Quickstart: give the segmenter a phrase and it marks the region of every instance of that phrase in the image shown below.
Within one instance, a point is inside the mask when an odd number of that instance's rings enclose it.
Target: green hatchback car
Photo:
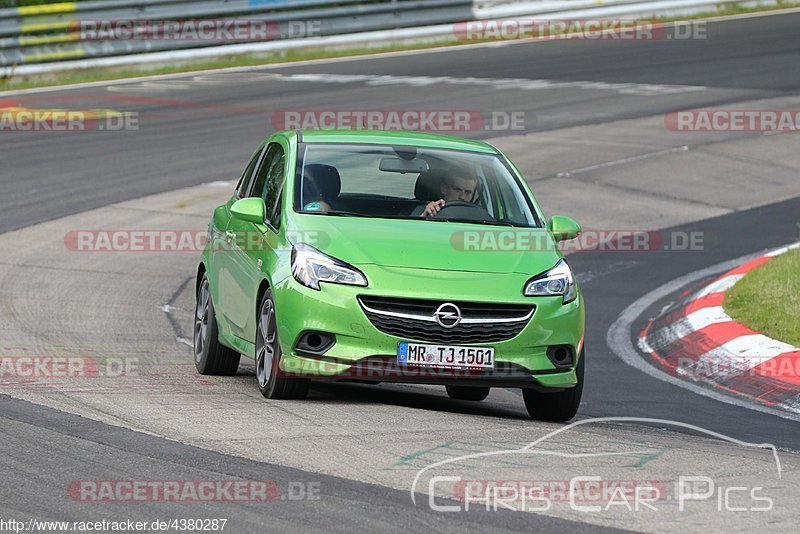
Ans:
[[[567,217],[545,218],[519,171],[498,149],[483,142],[420,132],[331,131],[278,131],[262,143],[250,159],[230,200],[214,210],[197,274],[194,349],[196,368],[202,374],[234,375],[242,354],[255,360],[258,388],[267,399],[304,398],[311,379],[373,383],[394,382],[444,385],[451,399],[482,401],[493,387],[521,388],[527,410],[534,419],[569,421],[578,410],[583,386],[585,312],[581,291],[557,243],[578,236],[581,226]]]

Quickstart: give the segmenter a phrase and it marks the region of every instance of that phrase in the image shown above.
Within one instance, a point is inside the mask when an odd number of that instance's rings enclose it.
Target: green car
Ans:
[[[230,200],[215,209],[197,274],[194,356],[200,374],[234,375],[242,354],[255,359],[258,388],[269,399],[305,398],[311,379],[373,383],[394,382],[444,385],[450,398],[474,401],[485,399],[491,387],[521,388],[526,408],[533,418],[564,422],[574,417],[581,399],[584,369],[584,299],[557,243],[577,236],[582,229],[571,218],[556,216],[546,220],[519,171],[499,150],[484,142],[419,132],[330,131],[279,131],[263,142],[252,156]]]

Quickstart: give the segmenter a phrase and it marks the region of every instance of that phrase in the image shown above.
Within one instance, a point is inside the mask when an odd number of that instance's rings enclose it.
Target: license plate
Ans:
[[[494,347],[470,347],[400,342],[398,346],[398,363],[402,364],[446,368],[473,368],[490,369],[494,368],[495,352]]]

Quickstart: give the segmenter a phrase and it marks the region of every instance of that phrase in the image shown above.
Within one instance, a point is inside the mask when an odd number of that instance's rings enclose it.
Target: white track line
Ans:
[[[668,155],[674,153],[689,151],[689,145],[684,145],[677,147],[655,151],[634,156],[619,159],[567,171],[558,172],[555,176],[558,178],[569,177],[576,174],[591,172],[613,166],[621,165],[663,155]]]
[[[718,369],[719,379],[743,373],[779,355],[794,351],[794,347],[760,334],[752,334],[737,337],[699,356],[696,366],[701,367]]]
[[[658,330],[653,336],[654,341],[650,345],[653,349],[657,351],[676,341],[710,325],[715,324],[732,321],[732,318],[726,314],[721,306],[714,306],[700,309]]]
[[[644,84],[627,82],[615,83],[592,81],[570,81],[543,79],[463,77],[445,76],[407,76],[364,74],[331,74],[327,73],[281,74],[275,73],[273,79],[288,82],[339,84],[362,83],[368,86],[407,85],[417,87],[446,84],[445,85],[485,86],[500,90],[516,90],[527,91],[561,89],[603,90],[630,95],[646,96],[703,91],[708,88],[704,86],[686,85]],[[687,146],[674,149],[667,149],[654,154],[635,156],[627,160],[633,161],[654,155],[687,150]]]
[[[694,295],[692,301],[714,293],[725,292],[738,282],[744,275],[741,274],[732,275],[726,276],[710,284]]]

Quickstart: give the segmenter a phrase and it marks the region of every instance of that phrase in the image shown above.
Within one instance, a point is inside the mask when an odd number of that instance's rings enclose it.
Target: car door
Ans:
[[[255,338],[257,290],[262,278],[262,268],[265,262],[271,264],[275,255],[273,248],[279,224],[279,215],[273,220],[285,177],[286,158],[284,149],[277,141],[268,145],[254,175],[248,196],[264,198],[266,207],[266,221],[262,224],[230,218],[224,234],[228,244],[223,271],[226,278],[221,285],[225,316],[232,333],[237,337],[253,342]]]
[[[225,262],[228,245],[225,240],[225,232],[231,217],[230,208],[235,201],[248,196],[252,186],[253,179],[257,165],[260,161],[265,151],[265,147],[263,143],[253,154],[249,160],[232,195],[226,204],[222,205],[215,209],[209,226],[207,238],[209,241],[206,270],[212,295],[212,301],[218,312],[218,316],[223,315],[220,327],[226,330],[227,326],[224,322],[224,314],[220,313],[224,305],[220,289],[221,282],[227,278],[224,271],[226,267]]]

